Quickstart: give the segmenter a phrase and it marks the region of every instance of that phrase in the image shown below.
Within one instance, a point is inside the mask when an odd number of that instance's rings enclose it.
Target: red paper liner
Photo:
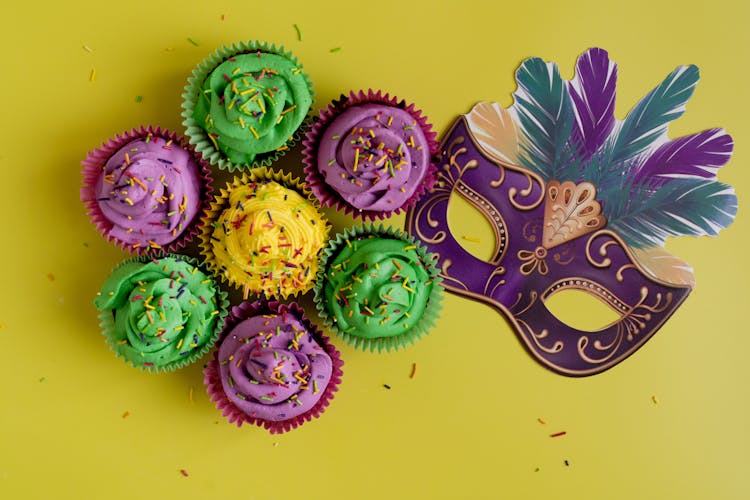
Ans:
[[[219,335],[213,357],[204,370],[204,383],[210,398],[228,421],[240,427],[245,423],[262,427],[272,434],[280,434],[294,429],[315,418],[319,418],[331,401],[341,382],[343,362],[340,358],[340,352],[330,343],[330,339],[326,336],[305,316],[304,311],[296,302],[285,304],[274,301],[259,300],[251,303],[246,301],[232,307],[225,321],[223,330]],[[230,401],[225,394],[220,378],[219,363],[219,348],[224,340],[231,332],[237,324],[246,319],[263,314],[282,314],[287,311],[297,316],[331,358],[333,367],[330,381],[317,403],[305,413],[284,421],[269,421],[249,416]]]
[[[213,180],[208,162],[203,160],[186,138],[165,128],[144,125],[118,134],[102,143],[99,147],[89,152],[86,158],[82,162],[82,170],[83,184],[80,191],[80,199],[84,204],[91,221],[106,240],[118,246],[130,254],[141,255],[163,253],[173,253],[191,243],[198,234],[200,229],[201,214],[209,207],[213,188]],[[153,248],[147,245],[136,247],[109,234],[113,226],[112,222],[108,220],[101,210],[94,191],[103,167],[113,154],[130,142],[147,137],[149,134],[169,139],[187,151],[200,168],[200,176],[202,184],[201,199],[197,212],[190,224],[170,243],[159,248]]]
[[[384,219],[407,210],[414,205],[422,195],[434,186],[437,174],[437,168],[432,160],[439,148],[437,136],[420,109],[400,98],[378,91],[369,90],[350,91],[348,95],[343,94],[319,111],[319,115],[303,139],[303,158],[305,175],[308,186],[324,207],[332,207],[348,215],[366,220]],[[367,103],[376,103],[399,108],[407,112],[416,120],[423,132],[427,141],[431,160],[428,168],[420,184],[411,197],[400,206],[388,211],[379,211],[361,210],[351,205],[335,190],[326,183],[317,166],[318,141],[329,124],[347,108]]]

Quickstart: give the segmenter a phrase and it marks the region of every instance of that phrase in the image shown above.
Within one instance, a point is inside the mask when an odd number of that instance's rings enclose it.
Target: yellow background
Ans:
[[[624,499],[647,498],[748,498],[750,341],[746,324],[750,275],[744,256],[750,243],[750,216],[744,211],[750,191],[748,92],[750,32],[747,2],[585,1],[533,5],[529,2],[349,1],[336,7],[308,1],[110,2],[77,0],[69,2],[6,2],[1,18],[0,216],[2,220],[0,327],[0,498],[527,498]],[[181,131],[180,93],[191,68],[217,47],[241,39],[275,40],[298,54],[315,83],[318,108],[344,90],[369,86],[390,90],[422,107],[440,132],[480,99],[510,104],[515,70],[524,57],[539,56],[559,63],[565,77],[571,78],[576,56],[590,46],[604,46],[619,65],[617,112],[619,117],[677,65],[696,63],[703,75],[685,116],[669,129],[672,137],[723,125],[736,138],[735,156],[719,177],[737,188],[741,206],[738,221],[718,237],[671,241],[668,248],[695,266],[698,287],[662,330],[630,359],[601,375],[577,380],[558,376],[532,360],[499,314],[485,305],[447,294],[442,318],[430,336],[408,350],[381,356],[356,351],[337,341],[347,365],[340,392],[322,418],[282,437],[225,423],[202,389],[201,363],[170,375],[151,376],[129,367],[110,353],[101,337],[92,300],[109,270],[126,255],[97,236],[78,199],[80,162],[87,152],[115,133],[148,122]],[[299,172],[298,151],[279,164]],[[338,230],[349,222],[342,216],[332,216]],[[300,24],[304,39],[298,42],[292,23]],[[416,378],[409,379],[412,363],[418,364]]]

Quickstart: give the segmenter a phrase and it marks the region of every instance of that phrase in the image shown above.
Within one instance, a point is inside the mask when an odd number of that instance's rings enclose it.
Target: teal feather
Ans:
[[[564,180],[570,175],[577,175],[578,167],[574,165],[575,151],[569,143],[575,121],[572,102],[567,84],[560,75],[558,67],[553,63],[546,64],[541,58],[531,58],[524,61],[516,73],[518,88],[514,95],[514,104],[525,139],[522,146],[521,162],[528,168],[538,173],[546,180],[555,179]]]
[[[682,115],[685,109],[685,105],[692,95],[699,78],[699,71],[696,65],[678,67],[659,85],[655,88],[630,111],[618,130],[613,134],[612,161],[617,163],[634,157],[650,147],[660,137],[666,133],[668,123]]]
[[[689,235],[717,235],[719,230],[731,224],[737,212],[737,198],[732,187],[716,181],[696,178],[672,179],[666,184],[655,187],[644,184],[631,184],[624,188],[625,196],[604,198],[602,210],[607,219],[607,225],[621,236],[629,245],[636,247],[663,246],[666,237]]]

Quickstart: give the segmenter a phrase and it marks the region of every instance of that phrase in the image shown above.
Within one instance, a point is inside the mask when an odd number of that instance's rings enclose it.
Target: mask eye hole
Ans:
[[[570,327],[581,331],[594,332],[605,328],[621,318],[621,314],[616,311],[615,307],[596,294],[579,289],[563,289],[551,293],[544,299],[545,305],[550,312],[558,319]]]
[[[508,243],[508,237],[504,220],[502,216],[490,202],[467,186],[457,183],[458,188],[451,193],[447,210],[447,221],[450,232],[462,248],[476,258],[489,263],[496,264],[501,261]]]
[[[462,248],[475,257],[483,261],[488,262],[492,260],[496,244],[494,232],[490,223],[482,212],[463,197],[454,191],[451,195],[448,206],[447,215],[448,225],[451,233]]]

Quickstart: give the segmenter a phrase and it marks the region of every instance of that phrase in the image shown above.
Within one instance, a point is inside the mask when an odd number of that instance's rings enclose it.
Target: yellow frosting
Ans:
[[[295,191],[273,181],[260,181],[234,187],[225,201],[224,206],[216,221],[211,237],[211,241],[215,262],[229,281],[254,293],[283,297],[311,289],[317,272],[319,253],[328,240],[328,227],[323,217],[312,202]]]

